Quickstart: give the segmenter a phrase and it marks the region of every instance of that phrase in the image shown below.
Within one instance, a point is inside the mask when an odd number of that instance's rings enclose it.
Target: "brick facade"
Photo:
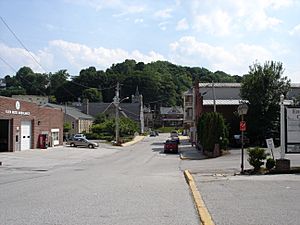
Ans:
[[[9,121],[8,136],[8,147],[7,151],[16,151],[17,147],[16,142],[17,135],[20,136],[21,125],[21,121],[31,121],[31,144],[30,148],[38,148],[38,138],[40,134],[49,134],[48,142],[49,141],[48,145],[52,147],[51,138],[51,130],[59,130],[59,136],[58,145],[62,145],[63,141],[63,114],[62,110],[49,108],[40,107],[36,104],[28,102],[0,96],[0,120],[4,120]]]

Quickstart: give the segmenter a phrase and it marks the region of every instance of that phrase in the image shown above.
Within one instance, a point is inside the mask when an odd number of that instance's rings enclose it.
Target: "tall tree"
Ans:
[[[50,85],[48,87],[49,91],[48,91],[50,95],[56,94],[55,93],[59,87],[63,85],[63,84],[67,82],[67,80],[70,76],[67,71],[68,70],[60,70],[54,73],[55,74],[50,73],[49,75]]]
[[[102,96],[100,92],[95,88],[87,88],[89,89],[85,89],[82,93],[82,97],[83,99],[85,98],[89,100],[91,102],[98,102],[102,101]]]
[[[266,138],[279,133],[279,114],[280,106],[279,108],[280,95],[282,94],[286,95],[290,87],[290,81],[287,77],[283,75],[284,70],[281,62],[268,61],[263,64],[257,63],[253,64],[250,68],[249,74],[244,76],[241,88],[241,97],[244,99],[249,101],[249,109],[247,117],[248,123],[248,135],[259,144],[263,144]]]
[[[49,83],[47,74],[34,73],[31,68],[27,67],[23,67],[19,69],[19,70],[16,74],[16,78],[22,87],[26,90],[26,94],[33,95],[47,95],[47,91],[46,90],[48,86],[48,82]]]

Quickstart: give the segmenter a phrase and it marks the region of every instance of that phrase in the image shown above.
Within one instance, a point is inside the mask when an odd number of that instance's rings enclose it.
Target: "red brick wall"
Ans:
[[[32,125],[32,144],[31,148],[38,148],[38,136],[44,131],[50,134],[52,129],[59,129],[59,144],[61,145],[63,141],[63,113],[60,109],[46,108],[40,107],[36,104],[24,101],[18,100],[20,103],[20,109],[16,109],[16,100],[11,98],[0,96],[0,119],[10,119],[10,134],[9,132],[10,140],[10,150],[15,151],[15,138],[17,133],[21,128],[21,121],[31,121]],[[24,113],[30,112],[30,115],[19,114]]]

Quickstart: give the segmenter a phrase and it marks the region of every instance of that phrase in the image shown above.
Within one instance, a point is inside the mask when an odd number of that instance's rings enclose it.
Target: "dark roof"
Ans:
[[[140,104],[138,103],[120,103],[120,113],[124,115],[124,116],[132,119],[136,121],[139,121],[140,119]],[[88,109],[89,115],[95,116],[100,113],[104,113],[106,112],[109,114],[113,114],[115,111],[115,105],[112,103],[88,103]]]
[[[68,115],[76,119],[90,120],[94,120],[95,119],[91,116],[81,112],[79,109],[73,107],[62,105],[60,105],[49,103],[46,104],[42,106],[44,107],[57,108],[62,109],[63,112]]]
[[[183,114],[183,111],[182,107],[178,106],[173,106],[175,107],[160,107],[160,114]]]

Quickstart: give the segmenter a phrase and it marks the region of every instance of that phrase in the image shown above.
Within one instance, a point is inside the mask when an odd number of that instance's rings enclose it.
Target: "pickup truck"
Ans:
[[[164,153],[171,152],[178,153],[178,142],[174,140],[166,140],[166,142],[164,144]]]

